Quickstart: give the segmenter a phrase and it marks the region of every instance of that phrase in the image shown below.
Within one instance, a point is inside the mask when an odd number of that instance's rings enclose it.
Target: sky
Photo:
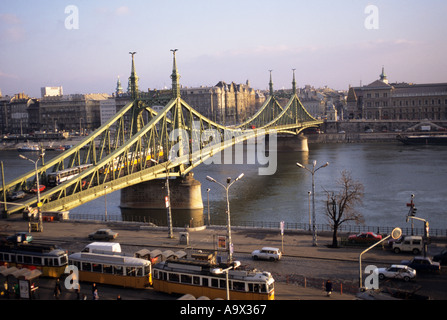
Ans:
[[[293,68],[295,72],[298,88],[308,84],[317,87],[327,86],[339,90],[347,90],[350,86],[366,85],[378,79],[383,66],[390,82],[434,83],[447,81],[447,2],[443,0],[416,1],[412,0],[340,0],[334,1],[268,0],[158,0],[83,0],[2,0],[0,8],[0,89],[3,95],[11,95],[22,92],[34,97],[40,97],[40,88],[46,86],[63,86],[64,94],[85,93],[114,93],[118,75],[125,90],[130,73],[131,61],[130,51],[134,52],[140,90],[171,88],[172,54],[170,49],[177,49],[177,62],[182,86],[192,87],[216,85],[219,81],[244,83],[248,80],[255,89],[267,89],[271,69],[275,89],[291,88]]]

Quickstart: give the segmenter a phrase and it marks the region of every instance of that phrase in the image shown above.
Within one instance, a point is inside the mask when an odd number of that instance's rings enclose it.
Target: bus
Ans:
[[[181,294],[191,294],[197,298],[203,296],[212,299],[226,299],[226,273],[216,274],[213,270],[217,268],[225,268],[230,265],[214,264],[208,261],[198,261],[183,259],[176,260],[166,260],[153,266],[153,286],[154,290],[170,294],[174,293]],[[229,289],[231,300],[274,300],[274,279],[270,272],[261,272],[254,270],[233,269],[228,271]]]
[[[120,254],[107,254],[78,252],[72,254],[68,257],[69,265],[74,265],[79,270],[79,281],[92,282],[120,286],[128,288],[143,289],[152,285],[151,264],[149,261]]]
[[[56,246],[40,244],[19,244],[15,245],[11,244],[4,244],[0,246],[0,265],[8,265],[9,267],[26,268],[32,270],[37,269],[42,272],[42,276],[46,277],[59,278],[64,272],[68,262],[68,256],[67,251],[56,247]]]
[[[47,176],[48,186],[52,187],[56,186],[64,182],[73,178],[77,175],[86,170],[92,166],[92,164],[86,164],[78,166],[50,173]]]

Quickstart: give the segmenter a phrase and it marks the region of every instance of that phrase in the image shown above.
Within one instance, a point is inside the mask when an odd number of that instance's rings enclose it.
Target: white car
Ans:
[[[405,265],[391,265],[391,267],[387,268],[378,268],[379,279],[383,280],[384,279],[386,278],[399,279],[406,281],[410,281],[412,279],[416,277],[416,270],[413,269]]]
[[[271,247],[264,247],[260,250],[254,250],[252,253],[252,258],[255,260],[261,259],[273,261],[278,260],[280,260],[282,256],[280,249]]]

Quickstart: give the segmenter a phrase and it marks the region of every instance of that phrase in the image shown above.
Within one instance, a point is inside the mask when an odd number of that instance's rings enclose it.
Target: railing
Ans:
[[[149,223],[156,225],[162,225],[156,220],[145,216],[121,215],[108,215],[106,220],[105,214],[99,215],[70,213],[70,220],[81,220],[98,221],[119,222],[124,221],[128,222]],[[352,225],[346,224],[340,226],[338,232],[341,233],[350,233],[373,232],[379,234],[390,234],[394,227],[380,226]],[[232,227],[270,229],[275,229],[280,230],[280,221],[232,221]],[[284,230],[292,230],[311,231],[311,226],[307,223],[296,223],[284,222]],[[413,232],[411,227],[401,227],[403,235],[424,235],[424,228],[413,228]],[[447,229],[442,229],[430,228],[429,233],[430,237],[447,237]],[[317,232],[332,232],[332,227],[328,224],[316,224]],[[214,226],[226,226],[226,220],[211,220],[211,224]],[[194,223],[188,227],[196,227],[201,226],[201,224]]]

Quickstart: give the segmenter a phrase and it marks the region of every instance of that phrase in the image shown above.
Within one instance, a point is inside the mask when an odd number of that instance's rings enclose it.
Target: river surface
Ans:
[[[309,223],[309,192],[312,186],[312,177],[309,172],[296,166],[297,161],[311,169],[313,160],[317,160],[317,167],[329,162],[329,166],[320,169],[315,175],[316,219],[317,224],[327,223],[324,213],[327,196],[324,190],[337,191],[338,187],[336,183],[342,170],[349,170],[353,179],[363,183],[365,191],[362,205],[356,207],[364,216],[365,224],[370,226],[409,227],[405,220],[409,209],[406,205],[410,200],[411,194],[415,195],[414,201],[418,210],[416,216],[429,220],[431,228],[447,229],[447,209],[444,203],[447,199],[447,147],[439,146],[407,146],[396,143],[354,143],[350,144],[309,144],[310,152],[278,152],[276,171],[271,175],[259,175],[259,165],[245,164],[202,164],[194,170],[194,177],[202,183],[202,196],[204,204],[204,215],[207,215],[207,191],[210,187],[209,198],[211,221],[225,221],[226,202],[224,188],[207,180],[205,176],[210,176],[224,184],[227,177],[235,178],[242,173],[246,174],[230,188],[230,203],[231,219],[234,224],[240,221],[263,221],[276,222],[280,221],[304,223]],[[4,162],[6,182],[34,168],[30,162],[19,158],[17,151],[0,151],[0,161]],[[71,210],[72,213],[103,214],[105,210],[105,201],[103,197]],[[107,210],[109,215],[120,215],[120,191],[107,195]],[[58,153],[48,151],[46,157],[53,157]],[[415,227],[422,227],[422,223],[415,222]]]

